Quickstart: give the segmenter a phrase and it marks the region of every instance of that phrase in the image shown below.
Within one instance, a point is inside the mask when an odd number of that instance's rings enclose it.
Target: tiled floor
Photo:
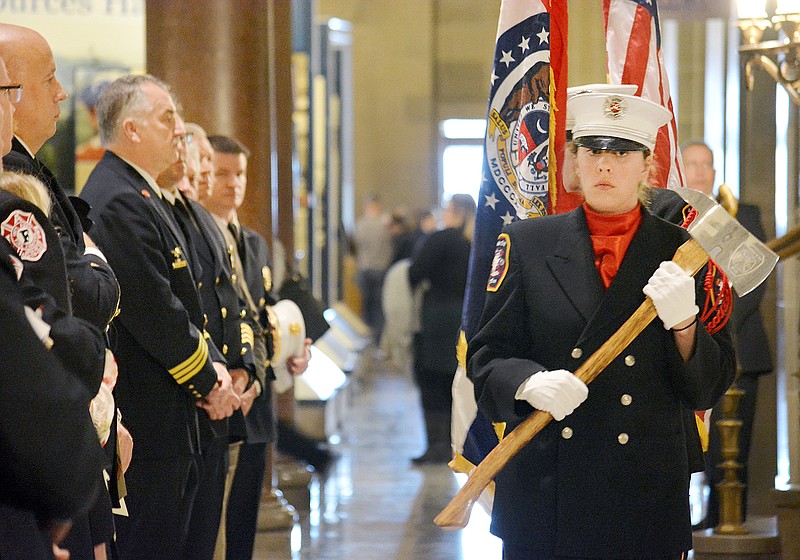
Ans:
[[[433,519],[457,491],[459,482],[446,465],[413,467],[409,459],[422,451],[424,438],[417,392],[409,375],[394,369],[385,362],[376,362],[363,355],[352,405],[335,450],[342,455],[326,480],[312,486],[311,513],[304,513],[292,534],[290,551],[279,552],[275,534],[258,534],[255,559],[328,560],[492,560],[501,558],[500,541],[488,533],[488,517],[476,505],[469,525],[462,531],[445,532],[433,524]]]

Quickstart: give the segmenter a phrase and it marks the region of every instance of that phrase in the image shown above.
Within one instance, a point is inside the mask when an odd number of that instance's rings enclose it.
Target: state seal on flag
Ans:
[[[548,214],[547,206],[549,193],[548,170],[550,119],[549,82],[549,60],[547,51],[528,51],[522,58],[511,60],[506,72],[501,72],[497,83],[493,89],[490,104],[485,148],[486,154],[486,164],[493,180],[502,194],[514,207],[519,218],[539,217]]]
[[[14,210],[0,225],[0,233],[11,245],[23,261],[37,262],[47,250],[47,243],[44,230],[32,213],[19,210]]]

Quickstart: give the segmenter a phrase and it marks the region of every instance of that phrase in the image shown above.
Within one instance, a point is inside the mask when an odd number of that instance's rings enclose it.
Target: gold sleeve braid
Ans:
[[[170,375],[174,378],[177,383],[182,384],[186,382],[200,372],[208,358],[209,353],[208,346],[204,338],[200,336],[197,348],[189,358],[169,370]]]
[[[248,324],[242,320],[241,325],[241,341],[242,345],[249,344],[252,348],[254,345],[254,333],[252,327]]]

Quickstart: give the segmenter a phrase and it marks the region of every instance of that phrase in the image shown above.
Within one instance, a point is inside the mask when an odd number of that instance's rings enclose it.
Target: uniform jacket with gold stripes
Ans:
[[[112,348],[118,361],[119,373],[115,394],[126,425],[135,439],[137,457],[155,458],[184,455],[197,452],[197,401],[209,393],[218,379],[211,361],[224,361],[216,347],[203,336],[203,317],[196,281],[186,259],[189,247],[170,209],[137,171],[111,151],[107,151],[89,177],[81,195],[92,207],[93,237],[114,270],[121,287],[120,315],[113,322],[109,332]]]
[[[561,422],[551,421],[497,476],[491,532],[517,546],[529,548],[542,555],[634,559],[676,556],[692,547],[688,491],[690,473],[684,417],[687,411],[712,407],[735,378],[734,353],[727,329],[712,336],[698,323],[695,352],[687,364],[682,361],[671,333],[657,317],[589,386],[588,399]],[[608,291],[603,288],[596,266],[583,209],[571,213],[513,223],[504,230],[508,237],[507,266],[496,258],[495,291],[488,293],[479,331],[469,343],[468,374],[474,382],[478,407],[492,422],[507,422],[508,431],[534,411],[527,402],[515,400],[515,393],[524,379],[542,370],[575,370],[612,335],[645,299],[642,289],[662,261],[670,260],[678,246],[689,237],[687,232],[643,211],[642,222]],[[703,286],[696,280],[698,297],[703,297]]]

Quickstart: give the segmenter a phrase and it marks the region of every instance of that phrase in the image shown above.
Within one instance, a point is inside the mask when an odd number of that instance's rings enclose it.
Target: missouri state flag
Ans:
[[[564,191],[557,170],[562,159],[565,139],[567,68],[567,0],[503,0],[501,4],[489,95],[483,168],[462,318],[462,332],[458,347],[459,365],[453,386],[453,404],[452,437],[455,455],[450,465],[455,471],[469,473],[491,450],[502,436],[504,427],[493,425],[477,411],[472,384],[466,377],[466,343],[476,332],[483,306],[498,236],[505,225],[517,220],[534,218],[573,209],[581,203],[581,197]]]

